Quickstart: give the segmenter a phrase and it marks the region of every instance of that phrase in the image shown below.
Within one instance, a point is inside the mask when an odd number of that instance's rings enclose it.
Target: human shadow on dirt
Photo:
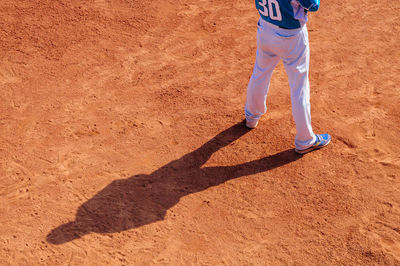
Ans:
[[[240,122],[225,130],[193,152],[189,153],[178,159],[169,163],[148,175],[136,175],[126,179],[115,180],[79,207],[74,221],[62,225],[52,230],[47,236],[47,242],[54,244],[62,244],[81,237],[91,232],[102,233],[113,233],[135,228],[163,220],[168,209],[177,204],[180,198],[186,195],[204,190],[210,187],[219,185],[229,180],[270,170],[289,163],[302,157],[296,154],[293,149],[288,150],[260,159],[232,166],[201,167],[215,152],[233,142],[250,131]]]

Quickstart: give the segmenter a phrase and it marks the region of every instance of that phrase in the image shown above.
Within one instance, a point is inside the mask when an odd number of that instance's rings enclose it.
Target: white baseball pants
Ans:
[[[309,67],[310,54],[309,50],[308,33],[306,25],[298,29],[292,30],[282,29],[274,25],[267,22],[260,18],[258,23],[257,40],[257,50],[255,66],[247,88],[247,96],[245,108],[245,116],[248,121],[258,120],[267,110],[266,101],[270,83],[271,76],[274,69],[281,59],[287,72],[291,94],[292,112],[296,127],[295,147],[298,149],[306,149],[313,145],[316,139],[311,126],[310,102]]]

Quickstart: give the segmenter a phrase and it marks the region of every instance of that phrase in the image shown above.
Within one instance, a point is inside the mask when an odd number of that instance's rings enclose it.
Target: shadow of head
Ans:
[[[77,211],[75,221],[67,223],[58,227],[50,232],[47,237],[48,242],[54,244],[62,244],[78,238],[91,232],[100,233],[110,233],[119,232],[149,224],[163,219],[168,208],[176,203],[179,198],[175,192],[171,192],[165,187],[165,183],[155,179],[148,175],[139,175],[128,178],[114,181],[99,192],[92,198],[81,205]]]
[[[49,243],[57,245],[63,244],[79,238],[84,235],[85,235],[90,232],[85,232],[81,226],[77,223],[75,222],[71,222],[62,225],[54,229],[48,234],[46,239]]]

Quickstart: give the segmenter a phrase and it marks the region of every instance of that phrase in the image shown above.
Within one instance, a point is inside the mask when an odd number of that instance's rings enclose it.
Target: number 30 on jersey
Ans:
[[[274,20],[281,21],[282,21],[282,15],[280,9],[279,2],[276,0],[262,0],[258,2],[261,8],[260,7],[260,12],[263,16],[268,17],[269,17]]]

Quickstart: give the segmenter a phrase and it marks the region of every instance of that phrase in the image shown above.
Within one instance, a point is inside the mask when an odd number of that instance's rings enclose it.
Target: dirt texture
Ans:
[[[303,265],[400,265],[400,86],[400,1],[374,0],[323,1],[319,11],[310,15],[308,26],[311,51],[311,94],[312,124],[316,133],[331,133],[333,141],[327,148],[302,156],[296,155],[293,148],[295,132],[286,73],[280,62],[274,73],[267,102],[268,111],[255,130],[245,129],[243,112],[247,84],[254,65],[258,14],[251,0],[224,1],[220,0],[56,0],[13,1],[1,0],[0,5],[0,236],[0,265],[9,265]]]

